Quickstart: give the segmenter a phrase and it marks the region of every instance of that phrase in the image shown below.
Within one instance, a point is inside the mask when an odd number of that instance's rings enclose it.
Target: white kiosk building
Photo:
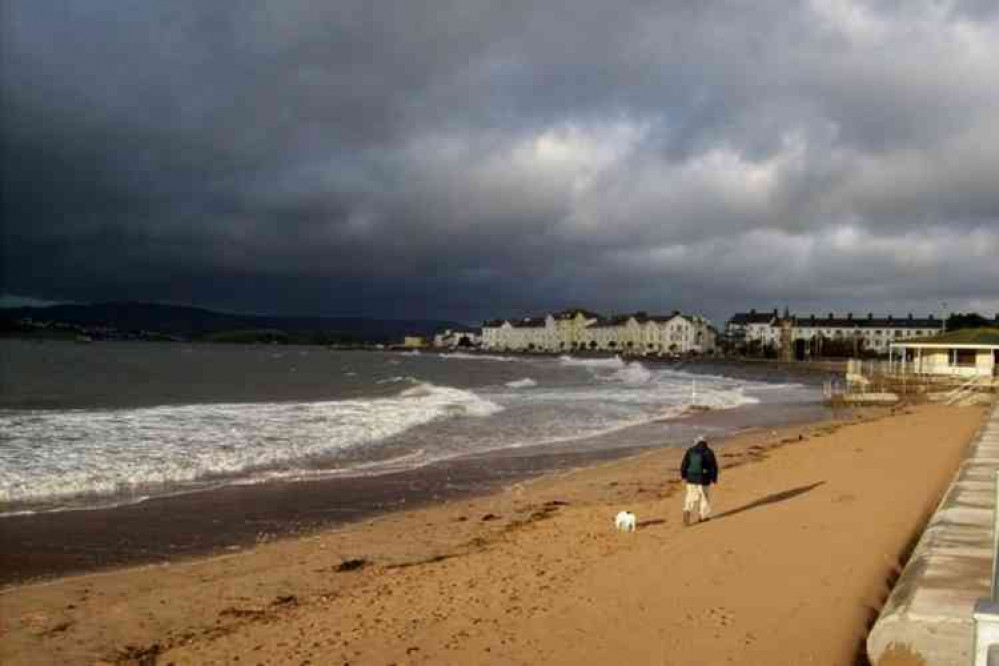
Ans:
[[[999,329],[982,328],[961,330],[927,339],[892,342],[889,353],[890,365],[897,365],[901,371],[915,374],[970,377],[999,377]]]

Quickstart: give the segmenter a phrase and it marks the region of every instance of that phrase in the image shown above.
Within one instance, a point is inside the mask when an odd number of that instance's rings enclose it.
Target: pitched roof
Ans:
[[[937,344],[966,344],[999,345],[999,328],[976,328],[974,329],[963,329],[940,335],[929,337],[912,338],[904,340],[905,343],[914,343],[923,342]]]
[[[603,328],[609,328],[622,326],[630,316],[613,316],[611,317],[603,317],[599,319],[589,327],[590,329]]]
[[[552,316],[556,319],[563,320],[575,318],[578,313],[589,319],[599,319],[601,315],[582,308],[571,308],[559,312],[553,313]]]
[[[932,316],[925,318],[916,318],[911,315],[903,318],[896,318],[890,315],[886,317],[875,317],[869,313],[867,317],[854,318],[851,313],[846,317],[836,317],[831,314],[825,317],[817,317],[813,315],[793,317],[795,325],[800,327],[855,328],[867,329],[875,328],[912,329],[943,329],[943,320],[937,319]]]
[[[738,325],[759,324],[764,324],[771,323],[777,316],[777,311],[767,312],[758,312],[754,309],[749,312],[736,313],[729,321],[730,324]]]
[[[791,315],[791,322],[797,327],[832,328],[856,328],[860,329],[879,328],[906,329],[943,329],[943,320],[937,319],[932,315],[925,318],[917,318],[910,315],[896,318],[891,315],[884,317],[874,317],[871,312],[865,317],[854,317],[851,313],[844,317],[828,313],[828,315]],[[729,321],[729,325],[768,324],[778,322],[781,318],[776,311],[760,313],[755,311],[735,313]]]
[[[604,318],[597,321],[595,325],[601,327],[622,326],[630,319],[631,315],[616,315]]]

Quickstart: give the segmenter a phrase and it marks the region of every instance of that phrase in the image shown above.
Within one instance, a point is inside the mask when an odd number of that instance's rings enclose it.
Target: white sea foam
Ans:
[[[440,354],[438,358],[446,359],[469,360],[480,360],[504,362],[514,362],[520,360],[516,358],[484,354],[473,354],[461,352],[452,352],[445,354]]]
[[[378,460],[354,464],[348,468],[313,469],[268,470],[250,476],[232,481],[229,485],[257,485],[275,480],[306,480],[345,476],[367,476],[408,470],[426,463],[431,460],[424,448],[388,459]]]
[[[559,357],[560,363],[567,366],[579,366],[593,368],[601,368],[618,369],[623,368],[626,364],[618,355],[610,358],[577,358],[564,355]]]
[[[415,383],[419,381],[413,377],[409,376],[395,376],[391,377],[378,380],[374,383],[379,384],[388,384],[402,382],[411,382]]]
[[[618,378],[610,377],[598,385],[567,391],[556,389],[541,389],[528,393],[532,402],[570,405],[591,403],[604,410],[614,406],[622,408],[652,408],[656,410],[666,407],[690,405],[692,397],[691,383],[665,380],[653,372],[647,380],[640,371],[633,371],[635,378],[631,381],[626,381],[628,374]],[[730,381],[710,381],[702,379],[697,382],[696,403],[716,409],[727,409],[761,402],[758,398],[746,393],[755,388],[754,383],[742,384]],[[648,412],[651,419],[653,412]]]
[[[441,356],[424,353],[425,375],[440,383],[476,387],[475,392],[424,383],[392,365],[412,366],[413,362],[397,354],[332,357],[313,355],[315,362],[303,363],[297,355],[273,362],[268,351],[254,353],[271,364],[297,362],[301,376],[330,357],[330,363],[316,378],[329,382],[334,396],[339,386],[349,386],[350,400],[303,403],[209,404],[125,410],[0,410],[0,511],[24,511],[118,505],[237,483],[245,484],[340,475],[373,474],[425,465],[442,459],[499,449],[570,441],[608,434],[648,422],[688,418],[696,382],[696,404],[719,410],[762,402],[815,399],[807,387],[691,373],[673,366],[611,358],[530,359],[458,353]],[[503,364],[463,363],[459,360],[504,360]],[[371,386],[370,398],[353,397]],[[437,358],[457,359],[453,364],[431,362]],[[344,375],[356,372],[356,378],[346,382]],[[265,385],[257,395],[270,395]]]
[[[614,381],[619,381],[631,385],[639,385],[649,383],[653,378],[653,373],[639,362],[631,362],[614,372],[608,379]]]
[[[101,496],[167,490],[174,485],[220,478],[266,468],[297,468],[301,461],[376,442],[434,420],[458,417],[482,417],[497,413],[504,408],[469,391],[421,383],[389,398],[301,403],[214,404],[105,411],[81,410],[50,412],[5,410],[0,415],[0,502],[20,502],[76,496]]]

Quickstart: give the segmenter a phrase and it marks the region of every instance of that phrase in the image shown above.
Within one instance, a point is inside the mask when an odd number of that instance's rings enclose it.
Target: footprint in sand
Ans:
[[[705,620],[719,628],[729,627],[734,622],[734,614],[729,610],[723,607],[715,607],[707,610],[704,615]]]

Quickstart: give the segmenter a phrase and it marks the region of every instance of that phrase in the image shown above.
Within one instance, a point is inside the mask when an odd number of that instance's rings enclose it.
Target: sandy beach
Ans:
[[[894,411],[868,411],[850,421],[754,430],[715,444],[723,468],[712,521],[684,529],[680,521],[681,487],[676,470],[682,450],[666,449],[519,483],[483,497],[457,498],[416,510],[398,511],[329,531],[267,543],[219,556],[67,577],[45,583],[10,587],[0,594],[0,662],[7,664],[199,664],[203,663],[310,664],[820,664],[859,664],[863,640],[911,544],[941,495],[983,417],[982,409],[927,405]],[[615,532],[612,518],[620,509],[631,509],[640,520],[636,534]]]

